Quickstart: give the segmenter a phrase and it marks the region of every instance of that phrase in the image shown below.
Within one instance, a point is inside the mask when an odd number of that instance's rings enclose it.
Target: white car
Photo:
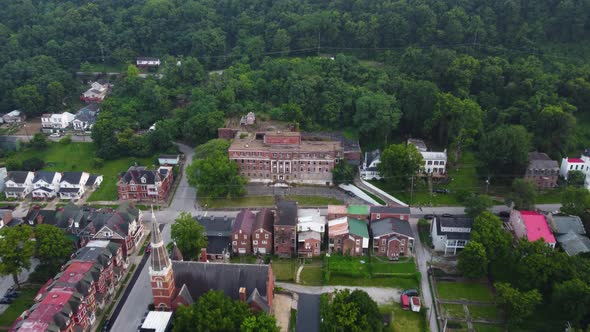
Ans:
[[[51,137],[58,137],[62,136],[58,133],[54,133],[49,136]]]

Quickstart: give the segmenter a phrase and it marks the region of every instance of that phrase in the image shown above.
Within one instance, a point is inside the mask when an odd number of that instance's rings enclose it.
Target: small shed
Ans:
[[[175,166],[179,164],[180,162],[180,155],[161,155],[158,157],[158,161],[160,165],[166,165]]]

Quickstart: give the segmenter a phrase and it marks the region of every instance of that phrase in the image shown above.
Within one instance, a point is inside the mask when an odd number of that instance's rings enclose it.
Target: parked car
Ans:
[[[441,188],[434,188],[433,191],[435,193],[443,194],[447,194],[451,192],[450,191],[449,189]]]
[[[106,319],[103,326],[102,331],[105,332],[109,331],[110,329],[110,319]]]
[[[447,213],[445,213],[441,215],[443,216],[441,217],[452,217],[452,214]]]
[[[4,297],[11,298],[15,298],[19,296],[21,294],[18,291],[10,290],[8,291],[7,291],[5,295],[4,296]]]
[[[498,214],[499,217],[505,218],[509,218],[510,216],[510,212],[508,211],[500,211]]]
[[[151,247],[151,243],[150,243],[146,246],[145,251],[145,253],[150,253],[152,248]]]
[[[14,300],[11,298],[5,297],[1,299],[0,300],[0,304],[11,304]]]
[[[50,135],[48,136],[51,137],[56,138],[62,136],[58,133],[53,133]]]
[[[419,297],[414,296],[410,298],[411,308],[412,311],[415,312],[420,312],[421,306],[421,302]]]
[[[351,197],[356,197],[356,196],[353,192],[349,191],[345,191],[346,194]]]
[[[434,219],[434,215],[432,214],[427,214],[422,218],[429,220]]]
[[[402,293],[403,294],[410,296],[410,297],[415,296],[419,296],[419,292],[415,289],[405,289],[407,290],[403,290]]]
[[[402,294],[401,297],[401,301],[402,309],[405,310],[410,310],[410,303],[409,296],[404,294]]]

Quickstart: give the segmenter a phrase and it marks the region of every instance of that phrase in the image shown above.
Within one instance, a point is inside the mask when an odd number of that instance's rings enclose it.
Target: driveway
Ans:
[[[319,315],[320,307],[320,294],[313,294],[299,293],[296,329],[297,332],[318,332],[320,329],[320,313]]]
[[[290,291],[295,292],[300,294],[299,300],[301,304],[301,295],[305,294],[318,295],[325,293],[330,293],[339,290],[348,289],[353,290],[357,289],[365,291],[373,300],[379,304],[392,304],[394,301],[399,303],[401,292],[399,289],[394,288],[376,287],[339,286],[305,286],[291,283],[277,282],[275,285]],[[300,303],[297,307],[301,307]]]

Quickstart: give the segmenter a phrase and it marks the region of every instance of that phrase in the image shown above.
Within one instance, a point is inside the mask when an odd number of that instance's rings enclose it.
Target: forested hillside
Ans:
[[[133,72],[118,83],[106,104],[95,134],[99,147],[110,141],[100,154],[107,157],[125,153],[142,154],[133,133],[160,120],[168,119],[171,137],[198,144],[214,135],[208,128],[220,123],[224,117],[250,111],[262,111],[277,119],[297,122],[306,130],[354,128],[366,144],[380,146],[393,139],[411,136],[429,138],[433,144],[458,151],[501,125],[523,125],[532,139],[521,144],[547,152],[555,158],[585,146],[584,130],[575,127],[577,120],[585,121],[590,99],[590,68],[581,57],[559,52],[555,45],[581,50],[589,38],[590,1],[308,1],[290,0],[268,1],[9,1],[1,0],[0,21],[0,108],[7,110],[18,107],[33,115],[61,109],[64,101],[79,94],[80,85],[73,74],[84,63],[124,64],[133,62],[136,56],[157,56],[165,59],[162,80],[136,80]],[[364,60],[339,55],[334,60],[316,57],[318,46],[321,53],[354,55]],[[221,77],[208,76],[205,72],[214,69],[227,69]]]

